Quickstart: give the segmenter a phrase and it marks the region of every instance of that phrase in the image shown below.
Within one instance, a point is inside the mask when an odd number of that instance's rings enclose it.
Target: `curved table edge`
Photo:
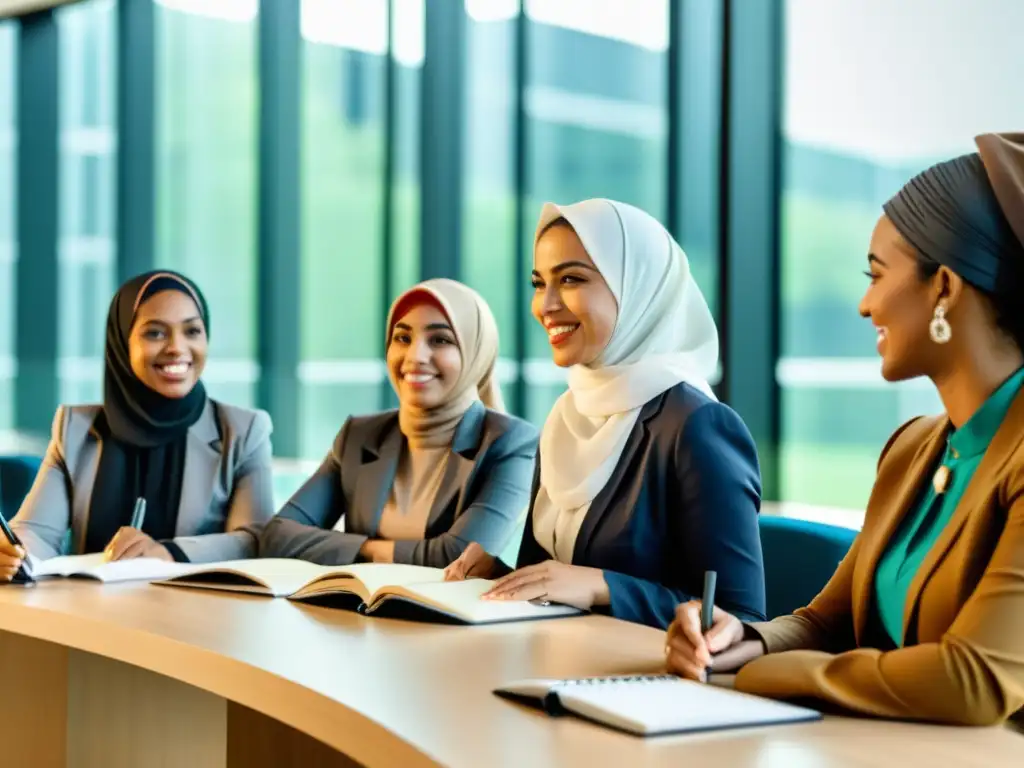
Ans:
[[[140,668],[194,687],[249,708],[321,742],[363,765],[400,766],[439,766],[439,762],[374,719],[343,703],[265,669],[213,651],[146,630],[121,626],[37,607],[6,604],[0,612],[0,630],[92,654]]]

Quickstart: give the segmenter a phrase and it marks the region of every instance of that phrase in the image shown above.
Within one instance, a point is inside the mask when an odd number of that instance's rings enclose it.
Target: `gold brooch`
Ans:
[[[941,465],[934,474],[932,479],[933,487],[937,495],[941,495],[947,490],[951,475],[951,470],[946,465]]]

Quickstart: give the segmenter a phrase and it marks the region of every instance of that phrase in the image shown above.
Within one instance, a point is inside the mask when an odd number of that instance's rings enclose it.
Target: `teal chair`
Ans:
[[[41,464],[41,457],[26,455],[13,455],[11,456],[0,456],[0,511],[8,521],[14,517],[31,487]]]
[[[798,608],[805,606],[816,596],[831,577],[852,544],[858,532],[847,528],[780,517],[761,515],[759,522],[766,580],[767,614],[769,619],[791,613]]]

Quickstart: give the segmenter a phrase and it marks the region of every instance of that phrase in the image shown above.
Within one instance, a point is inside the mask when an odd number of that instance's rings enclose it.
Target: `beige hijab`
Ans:
[[[437,447],[450,444],[457,426],[467,409],[478,399],[491,410],[505,411],[499,385],[494,378],[499,342],[497,326],[490,308],[479,294],[457,281],[446,279],[433,279],[418,284],[398,297],[390,309],[387,322],[386,349],[390,344],[394,326],[409,309],[424,301],[438,303],[450,322],[462,357],[462,370],[446,400],[436,408],[422,409],[403,403],[399,407],[399,426],[412,448]],[[398,391],[397,381],[391,376],[392,386]]]

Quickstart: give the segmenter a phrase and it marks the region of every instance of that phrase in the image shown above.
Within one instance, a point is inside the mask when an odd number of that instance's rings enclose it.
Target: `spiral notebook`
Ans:
[[[519,681],[496,689],[494,693],[502,697],[539,706],[554,715],[568,713],[596,723],[639,736],[651,736],[794,723],[821,720],[822,714],[814,710],[666,675],[644,675],[563,680],[541,679]]]

